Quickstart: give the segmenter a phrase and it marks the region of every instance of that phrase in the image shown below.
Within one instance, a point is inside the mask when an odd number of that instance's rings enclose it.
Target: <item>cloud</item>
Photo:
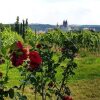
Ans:
[[[100,11],[99,13],[100,5],[100,0],[0,0],[0,22],[5,23],[14,23],[16,19],[16,16],[19,16],[20,18],[20,22],[23,19],[28,18],[30,23],[42,23],[57,24],[57,21],[60,24],[62,24],[62,21],[68,19],[69,24],[100,24],[99,17],[100,19]]]

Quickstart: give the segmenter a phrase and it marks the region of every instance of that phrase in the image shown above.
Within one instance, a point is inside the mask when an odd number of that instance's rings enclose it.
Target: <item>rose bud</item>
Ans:
[[[64,96],[62,100],[73,100],[71,96]]]

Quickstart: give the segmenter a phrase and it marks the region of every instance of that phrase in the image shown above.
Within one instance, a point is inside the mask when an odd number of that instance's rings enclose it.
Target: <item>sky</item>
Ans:
[[[68,22],[68,24],[87,25],[85,24],[92,25],[100,25],[100,0],[0,0],[0,23],[14,23],[16,21],[16,17],[19,16],[20,20],[20,22],[24,19],[28,18],[29,23],[36,23],[47,24],[51,24],[56,25],[57,23],[61,25],[63,22],[63,20],[67,20]]]

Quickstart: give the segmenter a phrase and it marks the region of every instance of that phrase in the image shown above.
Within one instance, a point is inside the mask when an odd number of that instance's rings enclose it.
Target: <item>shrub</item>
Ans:
[[[10,28],[5,28],[3,32],[0,33],[1,35],[1,40],[2,48],[10,48],[11,45],[16,41],[22,41],[23,43],[23,41],[22,37],[15,32],[10,30],[12,29]]]

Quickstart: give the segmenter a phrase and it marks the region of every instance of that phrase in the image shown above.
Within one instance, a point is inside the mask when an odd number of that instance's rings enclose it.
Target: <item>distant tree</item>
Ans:
[[[19,29],[20,31],[19,22],[19,16],[17,16],[15,24],[15,31],[19,34],[20,33]]]
[[[26,19],[26,27],[28,27],[28,19]]]
[[[26,25],[25,29],[25,33],[27,33],[28,25],[28,19],[26,19],[26,22],[25,27]]]
[[[23,24],[21,22],[20,27],[20,35],[22,35],[23,31]]]
[[[0,31],[1,33],[4,29],[4,26],[1,22],[0,24]]]
[[[25,39],[25,21],[23,19],[22,30],[22,38]]]
[[[27,33],[28,25],[28,19],[24,20],[22,20],[22,23],[19,23],[19,16],[17,16],[15,24],[15,29],[14,29],[17,33],[21,35],[24,40],[25,38],[25,33]]]

